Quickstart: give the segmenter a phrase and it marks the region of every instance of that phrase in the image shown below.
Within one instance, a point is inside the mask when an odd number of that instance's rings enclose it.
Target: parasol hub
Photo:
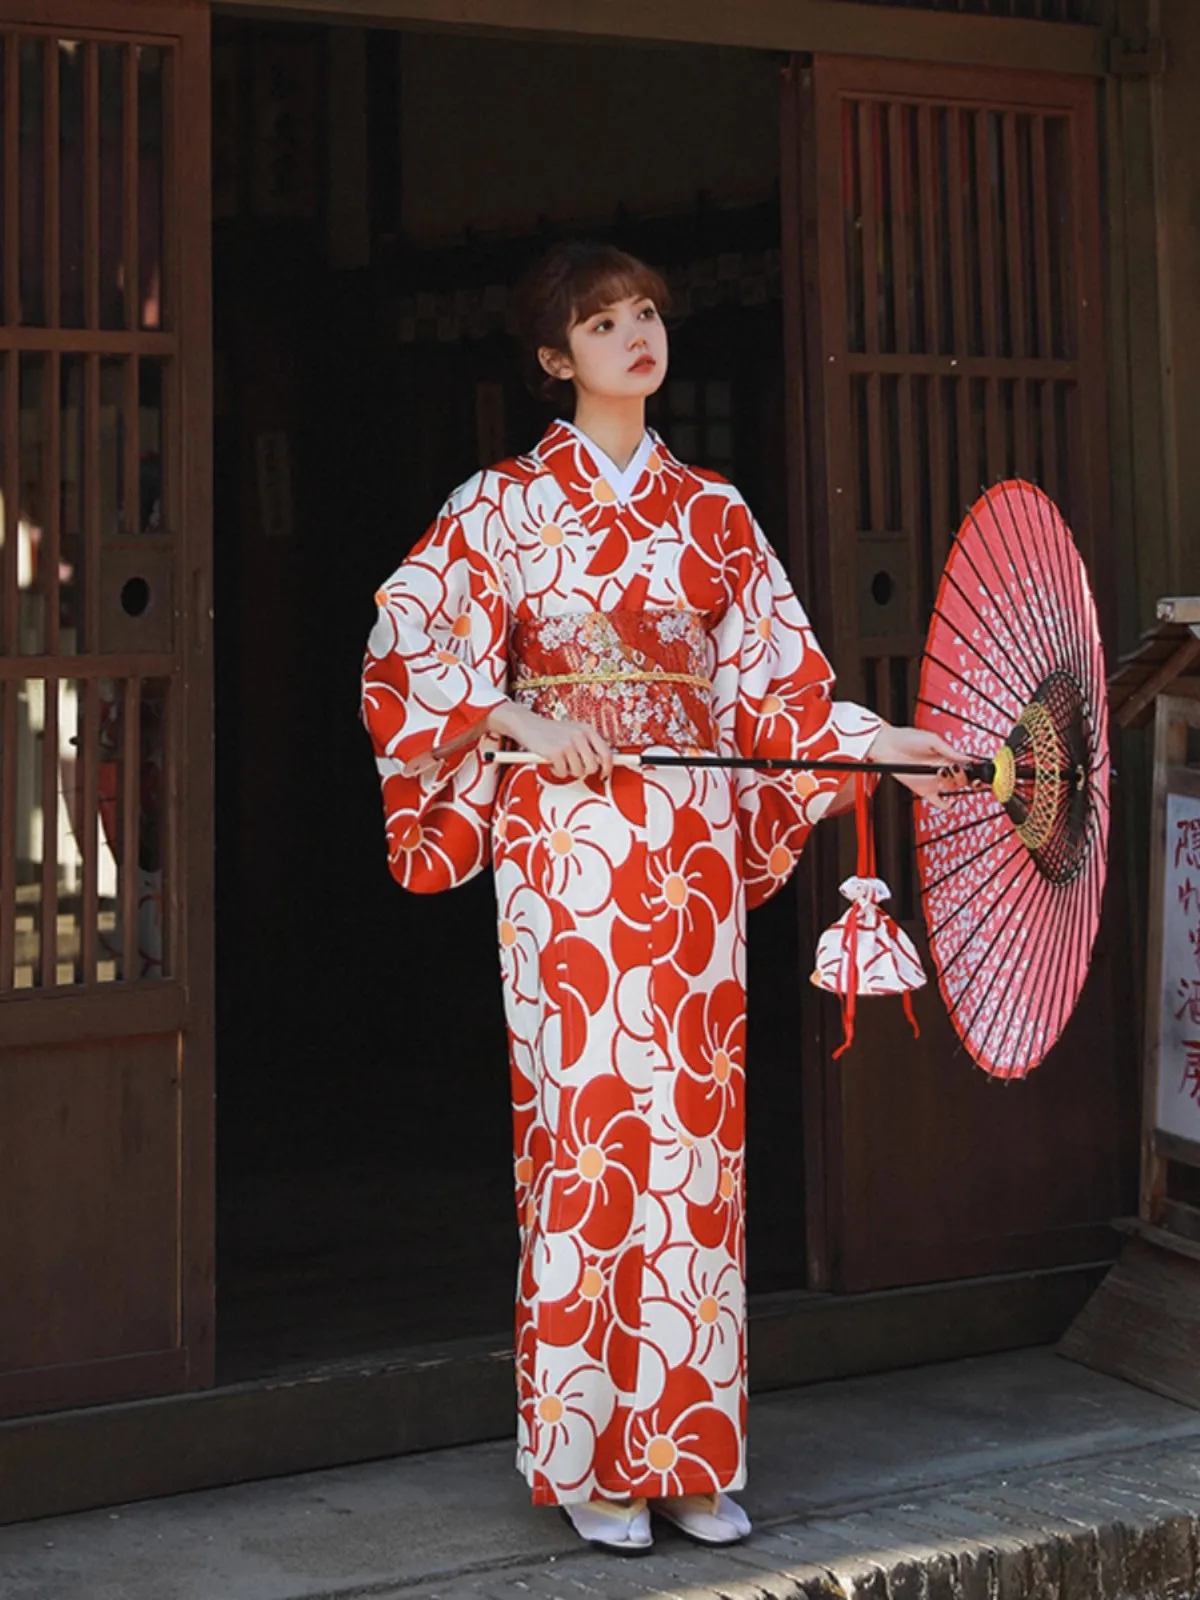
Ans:
[[[992,790],[1014,825],[1016,832],[1044,875],[1056,884],[1068,882],[1081,867],[1086,851],[1086,830],[1083,825],[1088,799],[1090,767],[1088,757],[1089,720],[1080,684],[1072,674],[1058,667],[1041,681],[995,758],[996,772]]]
[[[1003,807],[1011,801],[1015,788],[1016,778],[1015,758],[1009,745],[1003,745],[996,753],[993,764],[994,768],[991,786],[996,799]]]

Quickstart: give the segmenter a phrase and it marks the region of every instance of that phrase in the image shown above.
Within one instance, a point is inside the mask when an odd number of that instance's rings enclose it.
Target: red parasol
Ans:
[[[1110,770],[1103,650],[1085,568],[1062,516],[1044,493],[1026,482],[1006,481],[990,489],[968,513],[944,569],[923,660],[916,721],[974,758],[995,763],[991,784],[966,789],[949,812],[917,804],[917,850],[926,920],[941,991],[954,1027],[980,1068],[1000,1078],[1023,1077],[1042,1061],[1067,1024],[1084,982],[1097,928],[1106,870]]]

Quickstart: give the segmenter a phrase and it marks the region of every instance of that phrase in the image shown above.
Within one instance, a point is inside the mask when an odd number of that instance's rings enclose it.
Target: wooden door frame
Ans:
[[[187,259],[175,261],[180,323],[179,373],[180,467],[183,488],[181,572],[188,587],[182,604],[183,650],[180,707],[186,718],[177,778],[188,783],[187,827],[180,842],[180,869],[188,886],[188,914],[181,922],[189,998],[188,1034],[184,1035],[190,1069],[183,1074],[181,1179],[181,1334],[189,1354],[188,1389],[207,1388],[215,1381],[215,1231],[216,1227],[214,758],[213,551],[213,388],[210,7],[207,0],[191,0],[199,14],[179,53],[190,52],[191,68],[180,88],[180,126],[188,132],[178,156],[179,199],[172,248],[178,253],[186,207],[192,212]]]
[[[217,10],[249,16],[381,26],[419,26],[467,31],[739,47],[788,53],[818,52],[925,62],[1031,69],[1099,77],[1106,71],[1107,36],[1100,26],[906,9],[882,10],[879,6],[836,0],[603,0],[471,0],[469,20],[461,0],[218,0]]]
[[[175,649],[163,662],[176,682],[169,715],[173,786],[162,800],[168,823],[166,920],[172,942],[172,977],[61,991],[52,988],[6,995],[0,1011],[4,1047],[42,1047],[177,1032],[178,1133],[177,1348],[93,1365],[80,1378],[44,1376],[30,1391],[33,1406],[53,1406],[102,1400],[212,1386],[214,1375],[214,1161],[213,756],[211,626],[212,484],[211,311],[209,123],[211,103],[208,0],[0,0],[0,25],[30,34],[122,43],[133,35],[174,47],[174,112],[164,131],[163,279],[171,291],[172,334],[160,337],[164,355],[174,346],[175,364],[168,381],[165,451],[176,478],[167,482],[167,509],[176,545],[173,593]],[[160,338],[61,329],[55,305],[45,327],[0,327],[0,350],[107,350],[126,341],[130,352],[155,350]],[[151,677],[154,656],[104,656],[118,670]],[[16,667],[36,677],[42,657],[21,656]],[[16,1391],[19,1373],[0,1392]],[[128,1376],[135,1360],[142,1376]]]

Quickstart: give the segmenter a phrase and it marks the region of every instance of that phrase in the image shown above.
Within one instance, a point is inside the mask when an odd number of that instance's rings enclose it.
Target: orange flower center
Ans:
[[[616,499],[616,493],[610,484],[603,478],[599,478],[591,485],[591,493],[593,498],[597,503],[606,505],[614,503]]]
[[[664,896],[670,906],[677,909],[683,906],[687,898],[687,883],[680,874],[670,874],[664,882]]]
[[[735,1189],[735,1181],[732,1173],[728,1168],[721,1172],[719,1183],[719,1191],[722,1198],[728,1200],[733,1196]]]
[[[452,665],[459,665],[458,658],[453,652],[446,650],[440,650],[436,652],[436,659],[442,664],[447,666]]]
[[[386,590],[382,588],[375,592],[374,600],[378,607],[383,608],[387,606],[388,602],[388,594]]]
[[[756,631],[760,639],[765,642],[769,642],[772,636],[772,624],[769,618],[764,617],[759,619],[756,625]]]
[[[404,831],[399,840],[399,847],[406,852],[411,852],[421,845],[423,838],[423,831],[420,825],[414,822]]]
[[[665,1436],[658,1436],[649,1441],[646,1450],[646,1460],[651,1469],[657,1472],[667,1472],[674,1466],[678,1456],[678,1451],[673,1441]]]
[[[791,868],[793,859],[790,851],[782,845],[777,845],[770,853],[767,864],[768,870],[773,876],[782,878],[787,875]]]
[[[562,544],[564,537],[562,529],[556,523],[548,523],[541,528],[539,536],[543,544],[548,547],[556,547]]]
[[[468,637],[471,631],[471,622],[468,614],[464,613],[458,616],[452,625],[452,632],[455,637],[462,639]]]
[[[783,702],[779,696],[773,694],[769,694],[764,697],[761,706],[761,712],[763,716],[772,717],[778,714],[783,708]]]
[[[656,473],[662,470],[662,459],[656,449],[651,451],[647,459],[646,466],[647,470],[653,473]]]
[[[715,1054],[713,1060],[713,1075],[718,1083],[723,1084],[727,1082],[731,1074],[732,1068],[731,1058],[725,1050],[718,1050]]]
[[[522,1156],[515,1161],[514,1171],[517,1182],[525,1186],[533,1176],[533,1162],[530,1156]]]
[[[799,799],[805,799],[818,788],[818,781],[811,773],[799,772],[794,775],[792,781],[793,792]]]
[[[585,1298],[591,1300],[598,1298],[602,1291],[603,1285],[602,1275],[596,1267],[587,1267],[582,1275],[579,1287],[580,1294]]]
[[[573,848],[573,839],[570,833],[564,829],[557,829],[552,833],[549,841],[552,849],[561,856],[569,854]]]
[[[560,1421],[564,1413],[563,1402],[557,1396],[549,1395],[542,1398],[538,1404],[538,1416],[541,1421],[548,1424],[554,1424]]]
[[[698,1317],[702,1323],[711,1324],[718,1318],[720,1308],[717,1300],[712,1296],[706,1296],[699,1303],[697,1310]]]
[[[504,920],[499,923],[499,938],[501,945],[510,949],[517,941],[517,929],[511,921]]]
[[[603,1151],[595,1145],[589,1145],[582,1149],[577,1161],[577,1170],[582,1177],[589,1181],[594,1181],[600,1176],[606,1166],[606,1161]]]

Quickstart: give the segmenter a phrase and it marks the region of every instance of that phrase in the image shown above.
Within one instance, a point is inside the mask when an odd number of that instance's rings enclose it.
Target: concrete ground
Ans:
[[[750,1484],[742,1499],[757,1524],[753,1538],[736,1552],[701,1552],[668,1530],[649,1559],[623,1561],[589,1552],[553,1510],[530,1508],[507,1443],[447,1450],[0,1529],[0,1595],[10,1600],[345,1600],[355,1596],[450,1600],[468,1596],[573,1600],[643,1600],[646,1596],[849,1597],[885,1600],[1119,1600],[1142,1595],[1192,1600],[1200,1594],[1200,1413],[1035,1350],[833,1383],[762,1397],[750,1405]]]

